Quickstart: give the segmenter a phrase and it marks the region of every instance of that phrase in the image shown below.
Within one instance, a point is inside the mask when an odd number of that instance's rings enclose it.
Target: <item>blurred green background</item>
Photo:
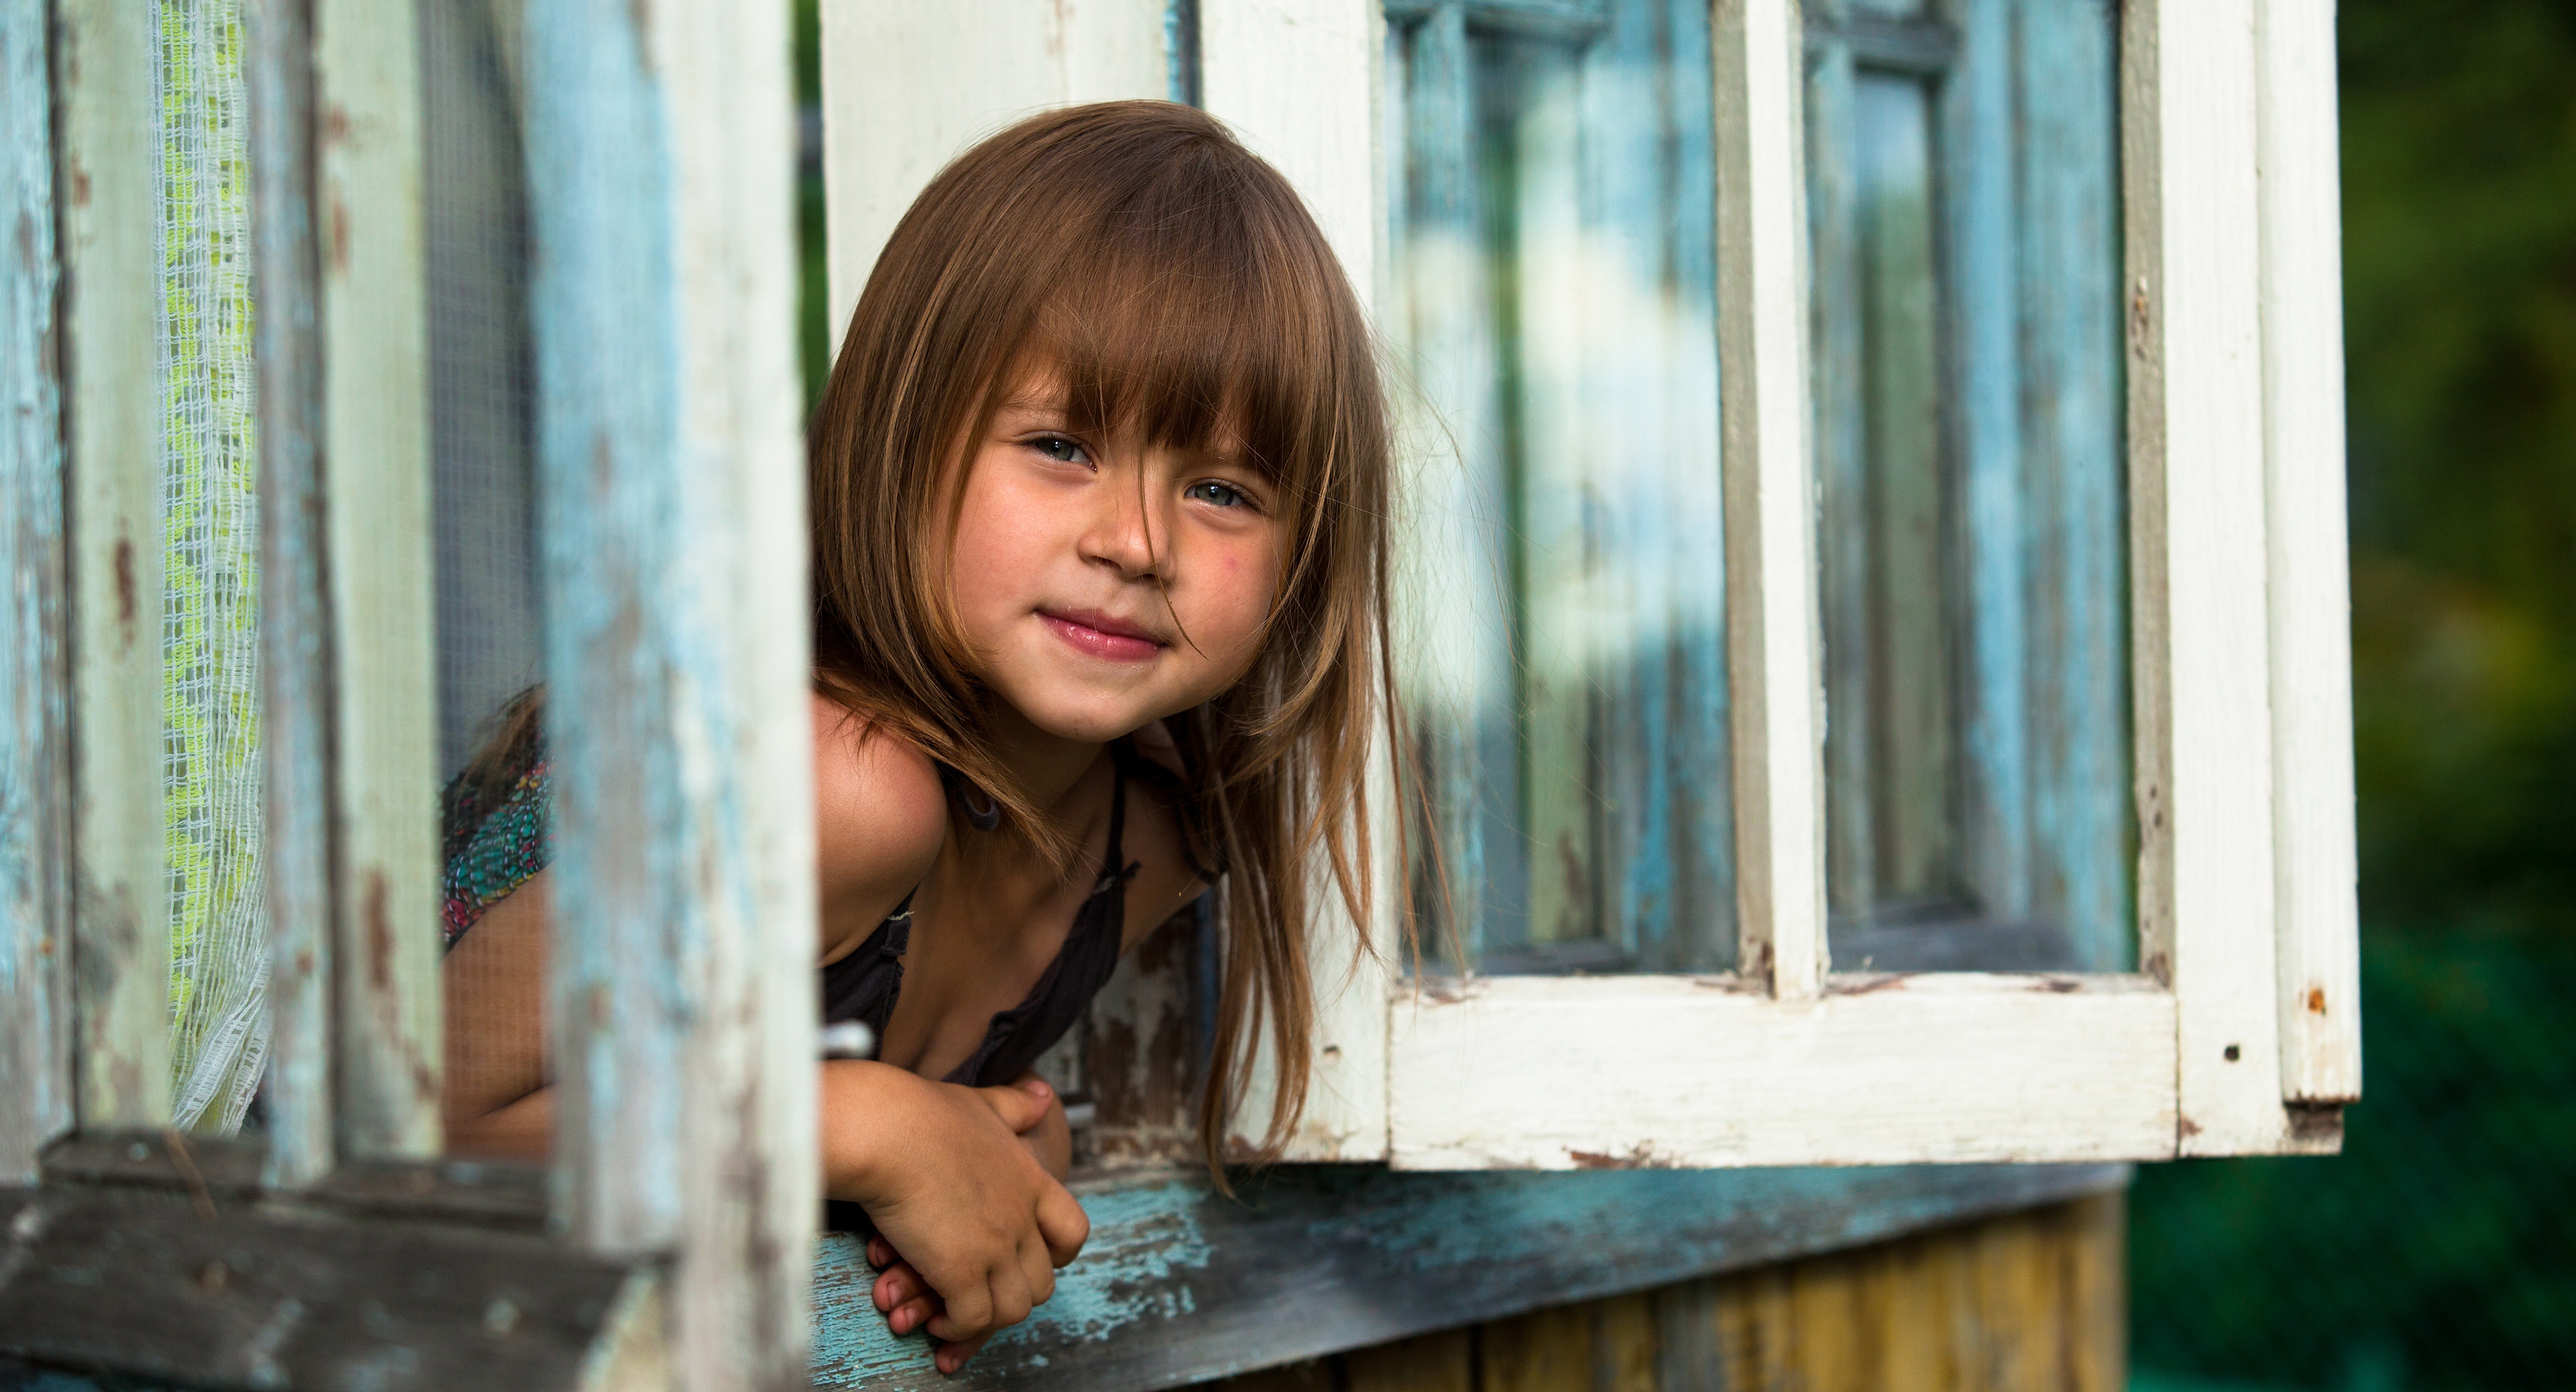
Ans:
[[[2576,443],[2576,5],[2562,0],[2344,0],[2340,20],[2352,551],[2364,982],[2365,1102],[2350,1111],[2342,1157],[2143,1166],[2131,1200],[2132,1354],[2136,1392],[2226,1388],[2520,1389],[2576,1386],[2576,957]]]

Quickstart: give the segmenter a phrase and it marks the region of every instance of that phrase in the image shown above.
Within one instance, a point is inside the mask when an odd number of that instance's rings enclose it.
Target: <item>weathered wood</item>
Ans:
[[[1801,104],[1803,65],[1797,10],[1788,0],[1719,0],[1712,19],[1717,152],[1718,297],[1725,522],[1728,664],[1741,973],[1784,1000],[1813,999],[1826,971],[1821,667],[1810,436],[1807,237]]]
[[[1523,1315],[1485,1325],[1478,1332],[1481,1361],[1480,1386],[1488,1392],[1591,1392],[1593,1385],[1593,1333],[1591,1311],[1582,1305],[1570,1303],[1545,1307]]]
[[[48,1363],[213,1386],[413,1389],[478,1388],[546,1390],[572,1388],[632,1285],[651,1281],[650,1269],[594,1257],[537,1236],[333,1219],[225,1201],[120,1189],[0,1190],[0,1352]]]
[[[53,91],[49,73],[48,6],[21,3],[0,11],[0,115],[13,137],[0,143],[0,221],[12,230],[0,255],[0,586],[0,839],[0,1182],[33,1177],[40,1148],[75,1121],[72,963],[72,743],[68,638],[70,614],[56,247]]]
[[[1490,978],[1397,1007],[1391,1052],[1395,1163],[1399,1168],[1713,1166],[2160,1158],[2173,1154],[2173,996],[2142,978],[1976,974],[1840,977],[1819,1001],[1775,1002],[1726,977]],[[1573,1049],[1570,1041],[1615,1041],[1615,1047]]]
[[[1167,0],[1088,0],[1077,6],[1050,0],[950,0],[929,8],[903,0],[864,0],[821,7],[825,190],[829,211],[828,302],[835,347],[881,247],[917,194],[942,167],[978,139],[1040,109],[1068,103],[1170,96],[1172,72],[1166,49]]]
[[[1393,1174],[1373,1168],[1291,1166],[1244,1180],[1242,1202],[1220,1199],[1202,1177],[1077,1183],[1094,1225],[1084,1256],[1061,1274],[1055,1299],[996,1340],[954,1380],[935,1372],[925,1340],[890,1336],[867,1294],[873,1275],[850,1238],[827,1236],[817,1265],[815,1382],[880,1389],[1048,1387],[1051,1392],[1146,1391],[1420,1334],[1861,1244],[1925,1227],[2101,1191],[2124,1181],[2119,1167],[1845,1169],[1589,1174]]]
[[[441,1050],[435,618],[431,550],[427,344],[418,29],[412,4],[367,0],[314,0],[316,214],[320,219],[320,329],[323,341],[323,467],[335,689],[333,929],[337,1141],[347,1156],[425,1156],[439,1149]],[[295,728],[271,723],[270,738],[295,738]]]
[[[1272,162],[1299,193],[1356,291],[1366,298],[1379,284],[1384,218],[1376,95],[1382,19],[1373,0],[1197,0],[1200,99],[1250,148]],[[1328,905],[1320,911],[1307,945],[1317,990],[1310,1073],[1313,1078],[1301,1125],[1289,1139],[1285,1159],[1304,1161],[1377,1159],[1386,1155],[1387,1109],[1383,1085],[1392,928],[1403,876],[1393,863],[1393,817],[1382,814],[1371,826],[1376,840],[1362,850],[1377,861],[1378,924],[1358,925]],[[1266,1130],[1271,1095],[1266,1067],[1257,1073],[1229,1124],[1232,1131],[1257,1136]],[[1390,751],[1378,750],[1371,774],[1376,807],[1392,814]],[[1370,955],[1363,946],[1372,939],[1388,955]]]
[[[680,1384],[693,1390],[803,1385],[809,1237],[819,1211],[815,1120],[814,889],[803,461],[793,335],[792,120],[786,10],[703,1],[642,6],[588,0],[528,9],[526,126],[536,273],[532,295],[546,576],[548,709],[559,833],[551,969],[560,1215],[580,1244],[609,1253],[673,1252],[670,1359]]]
[[[2287,1151],[2317,1144],[2297,1131],[2281,1099],[2274,790],[2268,609],[2255,30],[2244,9],[2146,0],[2123,9],[2122,79],[2129,330],[2131,540],[2142,965],[2150,976],[2171,981],[2178,1004],[2178,1130],[2184,1155]]]
[[[159,1125],[171,1117],[170,936],[163,813],[161,439],[166,414],[156,362],[162,287],[161,168],[154,16],[142,7],[105,0],[69,0],[56,8],[62,170],[75,195],[62,207],[65,372],[71,393],[63,415],[73,494],[73,698],[78,733],[74,859],[83,1126]]]
[[[2359,1099],[2361,1069],[2351,697],[2350,612],[2344,493],[2344,419],[2334,8],[2327,0],[2277,0],[2257,8],[2263,357],[2274,770],[2276,908],[2283,1096],[2293,1103],[2343,1103]]]
[[[2119,1277],[2121,1200],[2112,1193],[1739,1274],[1666,1287],[1655,1292],[1662,1349],[1660,1392],[1788,1387],[1820,1392],[2107,1392],[2125,1384],[2122,1286]]]
[[[1342,1392],[1475,1392],[1472,1334],[1459,1328],[1352,1351],[1343,1357],[1344,1381]]]
[[[357,1160],[341,1165],[319,1183],[292,1193],[297,1205],[344,1215],[453,1223],[532,1231],[543,1228],[546,1215],[545,1171],[536,1165],[466,1160]],[[149,1190],[228,1204],[262,1198],[265,1144],[257,1139],[189,1137],[165,1129],[144,1131],[87,1131],[47,1148],[41,1170],[47,1186],[106,1186]]]
[[[264,791],[264,874],[273,957],[267,998],[272,1019],[269,1071],[264,1091],[272,1180],[283,1185],[308,1184],[326,1175],[335,1159],[333,1055],[335,746],[338,697],[327,524],[325,370],[315,194],[313,0],[247,0],[243,68],[251,110],[251,227],[258,312],[254,328],[259,415],[259,592]]]

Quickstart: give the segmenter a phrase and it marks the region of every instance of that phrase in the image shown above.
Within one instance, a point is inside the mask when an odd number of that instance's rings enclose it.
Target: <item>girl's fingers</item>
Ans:
[[[1062,1186],[1051,1186],[1040,1200],[1036,1212],[1037,1224],[1053,1265],[1060,1267],[1071,1263],[1087,1240],[1090,1225],[1087,1215],[1076,1200]]]
[[[934,1354],[935,1364],[943,1374],[952,1375],[959,1371],[966,1362],[985,1345],[990,1336],[984,1335],[965,1340],[945,1342],[939,1345]]]
[[[909,1262],[897,1262],[884,1271],[872,1285],[872,1297],[877,1308],[890,1313],[906,1299],[929,1294],[931,1289]]]
[[[870,1237],[866,1247],[866,1259],[871,1266],[881,1270],[894,1264],[895,1258],[894,1249],[881,1237]]]
[[[1050,1253],[1040,1241],[1028,1240],[1022,1243],[1019,1254],[1019,1264],[1022,1278],[1028,1289],[1033,1306],[1045,1304],[1053,1295],[1055,1288],[1054,1268]]]
[[[939,1313],[942,1306],[935,1296],[924,1295],[910,1299],[888,1312],[887,1317],[890,1330],[897,1335],[907,1334],[923,1326]]]
[[[972,1337],[987,1333],[997,1327],[993,1319],[995,1299],[988,1279],[983,1281],[968,1280],[961,1288],[947,1296],[944,1310],[933,1315],[926,1325],[933,1337],[944,1341]]]

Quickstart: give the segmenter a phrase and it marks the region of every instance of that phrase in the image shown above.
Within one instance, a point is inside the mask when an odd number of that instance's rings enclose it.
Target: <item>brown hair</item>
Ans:
[[[810,432],[817,683],[836,701],[904,735],[990,793],[1036,846],[1061,857],[983,736],[986,704],[924,541],[957,522],[962,456],[1033,359],[1055,362],[1076,428],[1127,427],[1152,444],[1189,451],[1224,444],[1276,481],[1291,550],[1260,655],[1236,687],[1168,722],[1187,769],[1183,814],[1227,877],[1220,997],[1199,1126],[1212,1169],[1266,1028],[1280,1083],[1260,1154],[1275,1157],[1302,1110],[1315,994],[1307,959],[1312,859],[1320,848],[1353,921],[1371,922],[1366,771],[1373,737],[1393,719],[1387,628],[1389,453],[1385,403],[1364,313],[1328,244],[1289,183],[1200,110],[1158,101],[1070,107],[1028,119],[975,145],[932,180],[891,235],[861,295]]]

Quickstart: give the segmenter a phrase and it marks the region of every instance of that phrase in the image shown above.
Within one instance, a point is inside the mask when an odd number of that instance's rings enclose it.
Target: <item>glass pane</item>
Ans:
[[[2122,969],[2134,955],[2126,652],[2114,16],[2080,0],[1996,0],[1986,23],[1879,19],[1865,32],[1811,23],[1808,110],[1827,739],[1828,907],[1837,969]]]
[[[1431,799],[1416,835],[1415,891],[1433,926],[1432,945],[1480,971],[1717,971],[1732,962],[1734,937],[1727,795],[1715,357],[1709,51],[1704,6],[1619,0],[1594,32],[1514,33],[1507,12],[1445,5],[1424,19],[1391,19],[1388,56],[1397,302],[1392,318],[1421,389],[1400,638],[1418,726],[1413,754]]]

